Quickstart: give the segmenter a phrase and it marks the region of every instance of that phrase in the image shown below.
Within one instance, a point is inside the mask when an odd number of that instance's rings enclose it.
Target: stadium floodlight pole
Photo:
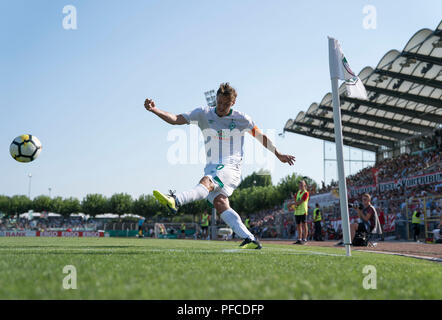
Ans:
[[[346,250],[346,255],[351,257],[351,244],[349,222],[348,204],[347,195],[347,189],[345,177],[343,153],[343,143],[342,128],[340,104],[339,94],[338,79],[339,78],[334,68],[336,68],[335,53],[335,41],[333,38],[329,38],[329,62],[331,79],[332,89],[333,115],[334,121],[335,140],[338,171],[339,190],[343,236],[343,240]]]
[[[208,104],[208,106],[213,107],[217,106],[216,105],[216,95],[215,90],[210,90],[204,93],[206,98],[206,100]]]

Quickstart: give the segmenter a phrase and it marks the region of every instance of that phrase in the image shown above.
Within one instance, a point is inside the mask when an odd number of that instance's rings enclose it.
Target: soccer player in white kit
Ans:
[[[230,207],[228,198],[241,182],[241,167],[243,155],[244,134],[248,132],[257,139],[282,162],[293,166],[296,157],[289,155],[285,155],[278,152],[270,139],[259,129],[248,115],[232,109],[237,97],[236,90],[227,83],[223,83],[218,90],[216,98],[217,103],[215,108],[208,107],[195,109],[186,113],[175,115],[157,108],[153,100],[145,99],[145,108],[171,125],[197,124],[203,133],[207,160],[203,178],[199,182],[193,189],[176,194],[166,195],[156,190],[153,193],[157,200],[168,207],[172,212],[176,213],[179,207],[190,202],[206,199],[212,204],[225,222],[240,237],[245,240],[241,243],[240,248],[247,249],[261,249],[261,245],[258,240],[246,227],[238,214]]]

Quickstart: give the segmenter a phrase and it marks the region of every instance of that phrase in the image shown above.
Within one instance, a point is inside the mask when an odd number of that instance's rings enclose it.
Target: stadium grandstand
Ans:
[[[368,101],[347,97],[344,83],[339,89],[341,105],[343,142],[347,146],[376,153],[376,163],[347,178],[349,201],[357,201],[359,194],[370,191],[379,210],[386,214],[387,232],[395,233],[396,238],[410,238],[408,225],[412,211],[420,209],[426,212],[424,225],[427,238],[431,234],[431,230],[439,226],[442,206],[441,197],[442,192],[441,179],[442,121],[442,20],[435,30],[423,29],[413,35],[402,51],[392,50],[386,53],[375,68],[366,67],[358,74],[368,92]],[[306,112],[302,111],[295,118],[287,120],[283,132],[290,132],[331,142],[335,142],[332,101],[332,93],[327,93],[319,103],[312,103]],[[337,198],[336,203],[330,207],[326,215],[331,220],[339,220],[339,206]],[[324,194],[331,191],[337,187],[337,182],[332,181],[330,185],[324,187],[318,192]],[[402,220],[405,231],[399,230]],[[340,227],[335,223],[335,229]]]
[[[369,97],[368,101],[347,97],[344,93],[346,88],[343,83],[339,89],[341,102],[343,137],[344,145],[370,151],[375,152],[377,161],[421,150],[429,138],[439,134],[442,122],[442,20],[436,30],[424,29],[420,30],[410,39],[402,52],[395,50],[388,51],[378,64],[376,68],[366,67],[359,73],[359,77],[363,82]],[[295,119],[289,119],[284,127],[284,131],[295,133],[331,142],[335,142],[332,108],[332,93],[327,93],[319,104],[313,102],[306,112],[300,112]],[[435,148],[435,144],[429,147]]]

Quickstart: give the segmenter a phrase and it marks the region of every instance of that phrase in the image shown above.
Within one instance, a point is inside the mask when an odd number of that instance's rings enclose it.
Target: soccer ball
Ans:
[[[20,162],[30,162],[36,159],[39,155],[41,151],[42,147],[41,143],[38,138],[29,134],[26,134],[19,136],[14,139],[10,146],[10,153],[12,157],[16,160]]]

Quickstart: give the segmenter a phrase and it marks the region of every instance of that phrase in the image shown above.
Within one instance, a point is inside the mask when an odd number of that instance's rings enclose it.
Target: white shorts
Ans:
[[[207,164],[204,170],[204,175],[209,177],[211,179],[215,186],[214,190],[209,193],[207,199],[212,205],[215,198],[220,194],[222,194],[229,197],[238,186],[241,181],[241,166],[232,164]]]

